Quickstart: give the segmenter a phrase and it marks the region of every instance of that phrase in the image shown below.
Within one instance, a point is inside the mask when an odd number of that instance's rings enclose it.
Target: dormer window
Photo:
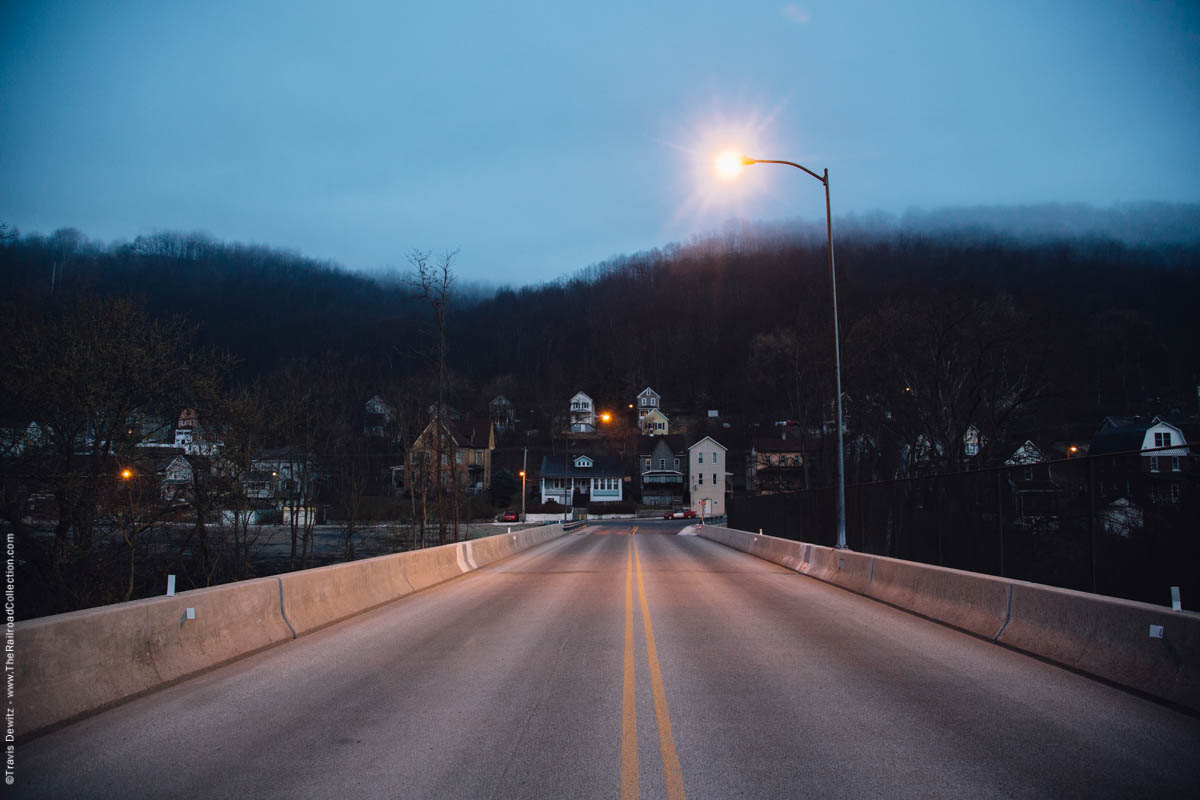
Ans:
[[[593,465],[593,461],[589,458],[585,456],[581,456],[574,461],[574,466],[577,468],[591,468]]]

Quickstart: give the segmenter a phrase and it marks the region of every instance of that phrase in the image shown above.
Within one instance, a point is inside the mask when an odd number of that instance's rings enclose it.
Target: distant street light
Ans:
[[[521,470],[519,474],[522,482],[522,502],[521,521],[525,523],[526,511],[526,501],[525,497],[526,493],[526,474],[525,470]]]
[[[133,476],[132,470],[128,469],[124,469],[121,473],[121,478],[124,480],[130,480]]]
[[[831,283],[835,364],[837,448],[837,548],[846,548],[844,459],[844,435],[840,359],[840,346],[838,322],[837,285],[832,237],[828,168],[820,175],[797,163],[781,160],[755,159],[730,150],[717,157],[716,164],[717,171],[725,178],[737,177],[743,167],[758,164],[777,164],[790,166],[801,170],[822,183],[824,187],[827,222],[828,259]]]

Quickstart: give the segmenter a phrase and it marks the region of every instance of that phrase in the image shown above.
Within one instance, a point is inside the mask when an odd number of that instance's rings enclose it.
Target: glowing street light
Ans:
[[[837,284],[832,236],[828,169],[819,174],[795,162],[780,160],[757,159],[732,151],[726,151],[717,157],[716,163],[717,173],[728,179],[736,177],[744,167],[756,164],[777,164],[795,167],[824,184],[827,225],[828,258],[831,283],[836,393],[837,464],[837,548],[846,549],[844,461],[844,428],[843,421],[837,293]]]
[[[133,477],[133,473],[131,469],[125,468],[127,469],[122,470],[121,475],[122,480],[129,480]]]
[[[612,420],[612,415],[608,412],[603,412],[600,417],[602,422],[608,423]]]
[[[522,503],[521,522],[525,522],[526,513],[525,509],[526,499],[526,471],[522,469],[519,473],[522,483],[522,492],[521,490]]]

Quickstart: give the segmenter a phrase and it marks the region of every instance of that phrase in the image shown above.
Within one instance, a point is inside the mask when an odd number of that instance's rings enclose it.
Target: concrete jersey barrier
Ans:
[[[21,657],[16,662],[16,733],[21,736],[51,728],[311,632],[459,576],[564,534],[561,525],[549,525],[475,540],[217,586],[19,622],[14,632]]]
[[[818,579],[1060,665],[1200,712],[1200,615],[1154,605],[826,547],[725,528],[703,526],[701,536]]]

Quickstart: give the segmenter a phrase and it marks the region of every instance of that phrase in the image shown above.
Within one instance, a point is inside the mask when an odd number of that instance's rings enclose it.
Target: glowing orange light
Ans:
[[[519,477],[520,477],[524,478],[526,474],[523,470],[519,472]]]
[[[606,412],[601,415],[601,420],[606,423],[611,421],[611,413]]]
[[[121,477],[126,480],[130,479],[134,473],[129,469],[124,469],[121,473]]]

